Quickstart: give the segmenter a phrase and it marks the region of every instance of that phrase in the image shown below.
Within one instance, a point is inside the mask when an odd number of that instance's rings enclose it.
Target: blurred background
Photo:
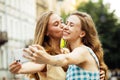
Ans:
[[[90,14],[92,17],[96,25],[99,35],[100,39],[102,43],[105,55],[104,58],[105,62],[107,65],[109,69],[109,80],[120,80],[120,63],[119,65],[120,59],[120,46],[119,48],[120,42],[120,12],[119,5],[120,5],[118,0],[0,0],[0,80],[27,80],[27,78],[26,78],[21,75],[15,75],[11,74],[8,70],[8,66],[12,61],[11,57],[14,49],[17,49],[26,47],[31,44],[33,39],[35,26],[37,17],[39,17],[40,16],[42,12],[51,10],[56,12],[57,14],[61,15],[64,20],[70,12],[72,12],[76,10],[80,11],[84,11]]]

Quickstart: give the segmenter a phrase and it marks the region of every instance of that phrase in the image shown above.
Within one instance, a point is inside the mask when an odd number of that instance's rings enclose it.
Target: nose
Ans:
[[[68,25],[64,25],[63,29],[68,29]]]
[[[63,29],[65,25],[63,22],[60,26],[61,29]]]

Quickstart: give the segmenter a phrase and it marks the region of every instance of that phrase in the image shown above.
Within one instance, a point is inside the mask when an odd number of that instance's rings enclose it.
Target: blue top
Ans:
[[[100,80],[100,75],[99,71],[94,72],[85,70],[82,68],[76,65],[69,65],[69,67],[67,71],[66,78],[66,80]],[[97,57],[91,48],[87,47],[91,55],[92,55],[96,62],[98,66],[99,69],[99,62]]]

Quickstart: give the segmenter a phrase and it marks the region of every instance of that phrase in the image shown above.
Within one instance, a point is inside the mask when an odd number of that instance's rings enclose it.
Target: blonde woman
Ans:
[[[61,53],[63,54],[69,51],[66,49],[61,49],[60,46],[60,41],[63,34],[63,23],[61,17],[51,11],[47,11],[49,12],[44,12],[40,17],[37,23],[35,31],[35,36],[33,44],[36,44],[41,45],[45,48],[46,52],[47,52],[51,55],[57,55]],[[33,62],[29,62],[22,64],[21,64],[17,62],[13,62],[9,67],[10,68],[10,72],[14,73],[15,74],[30,74],[28,75],[31,79],[34,78],[37,80],[65,80],[66,75],[65,71],[66,73],[67,68],[65,67],[58,67],[50,65],[44,64],[40,64]],[[30,54],[32,53],[28,47],[26,51]],[[103,79],[104,77],[104,72],[103,74]],[[32,58],[31,56],[30,58]]]
[[[68,47],[69,48],[71,52],[68,54],[64,54],[54,55],[52,56],[48,54],[47,53],[42,46],[38,45],[33,45],[29,47],[29,50],[31,50],[31,53],[28,54],[32,55],[31,57],[27,56],[24,56],[24,57],[33,61],[37,63],[44,64],[49,64],[55,66],[64,66],[69,65],[66,76],[66,80],[99,80],[100,78],[100,65],[106,67],[104,62],[103,59],[103,52],[100,41],[98,37],[98,36],[94,23],[92,19],[88,14],[81,12],[74,12],[76,13],[72,13],[68,18],[66,22],[66,25],[63,30],[63,39],[65,39],[67,41]],[[26,49],[23,51],[27,51]]]
[[[60,46],[60,42],[63,32],[63,25],[62,25],[63,23],[62,18],[53,12],[51,11],[47,11],[49,12],[44,12],[40,17],[36,25],[34,41],[33,44],[38,44],[43,46],[47,52],[51,55],[56,55],[60,53],[65,53],[69,50],[61,49]],[[11,72],[17,74],[15,73],[23,74],[29,74],[28,77],[35,78],[37,80],[64,80],[66,75],[65,73],[66,69],[67,68],[57,67],[53,66],[44,64],[39,64],[32,62],[28,62],[21,65],[21,64],[17,62],[13,62],[10,66],[10,70]],[[26,50],[29,52],[31,52],[28,49]],[[30,75],[29,73],[31,73]]]

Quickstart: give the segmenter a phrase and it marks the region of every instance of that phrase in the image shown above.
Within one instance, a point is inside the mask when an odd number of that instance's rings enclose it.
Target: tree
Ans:
[[[118,23],[118,19],[116,17],[114,13],[114,10],[113,12],[109,12],[109,10],[108,6],[103,4],[102,1],[103,0],[99,0],[99,1],[95,3],[96,2],[89,1],[88,3],[80,5],[77,10],[80,11],[84,11],[90,14],[92,17],[96,25],[98,31],[99,37],[100,35],[101,42],[102,42],[105,55],[104,60],[105,58],[105,61],[109,68],[113,69],[116,68],[120,68],[119,64],[118,66],[120,59],[120,54],[119,56],[120,50],[120,49],[118,45],[120,44],[120,35],[119,37],[120,31],[120,23]],[[112,67],[111,65],[112,63]]]

